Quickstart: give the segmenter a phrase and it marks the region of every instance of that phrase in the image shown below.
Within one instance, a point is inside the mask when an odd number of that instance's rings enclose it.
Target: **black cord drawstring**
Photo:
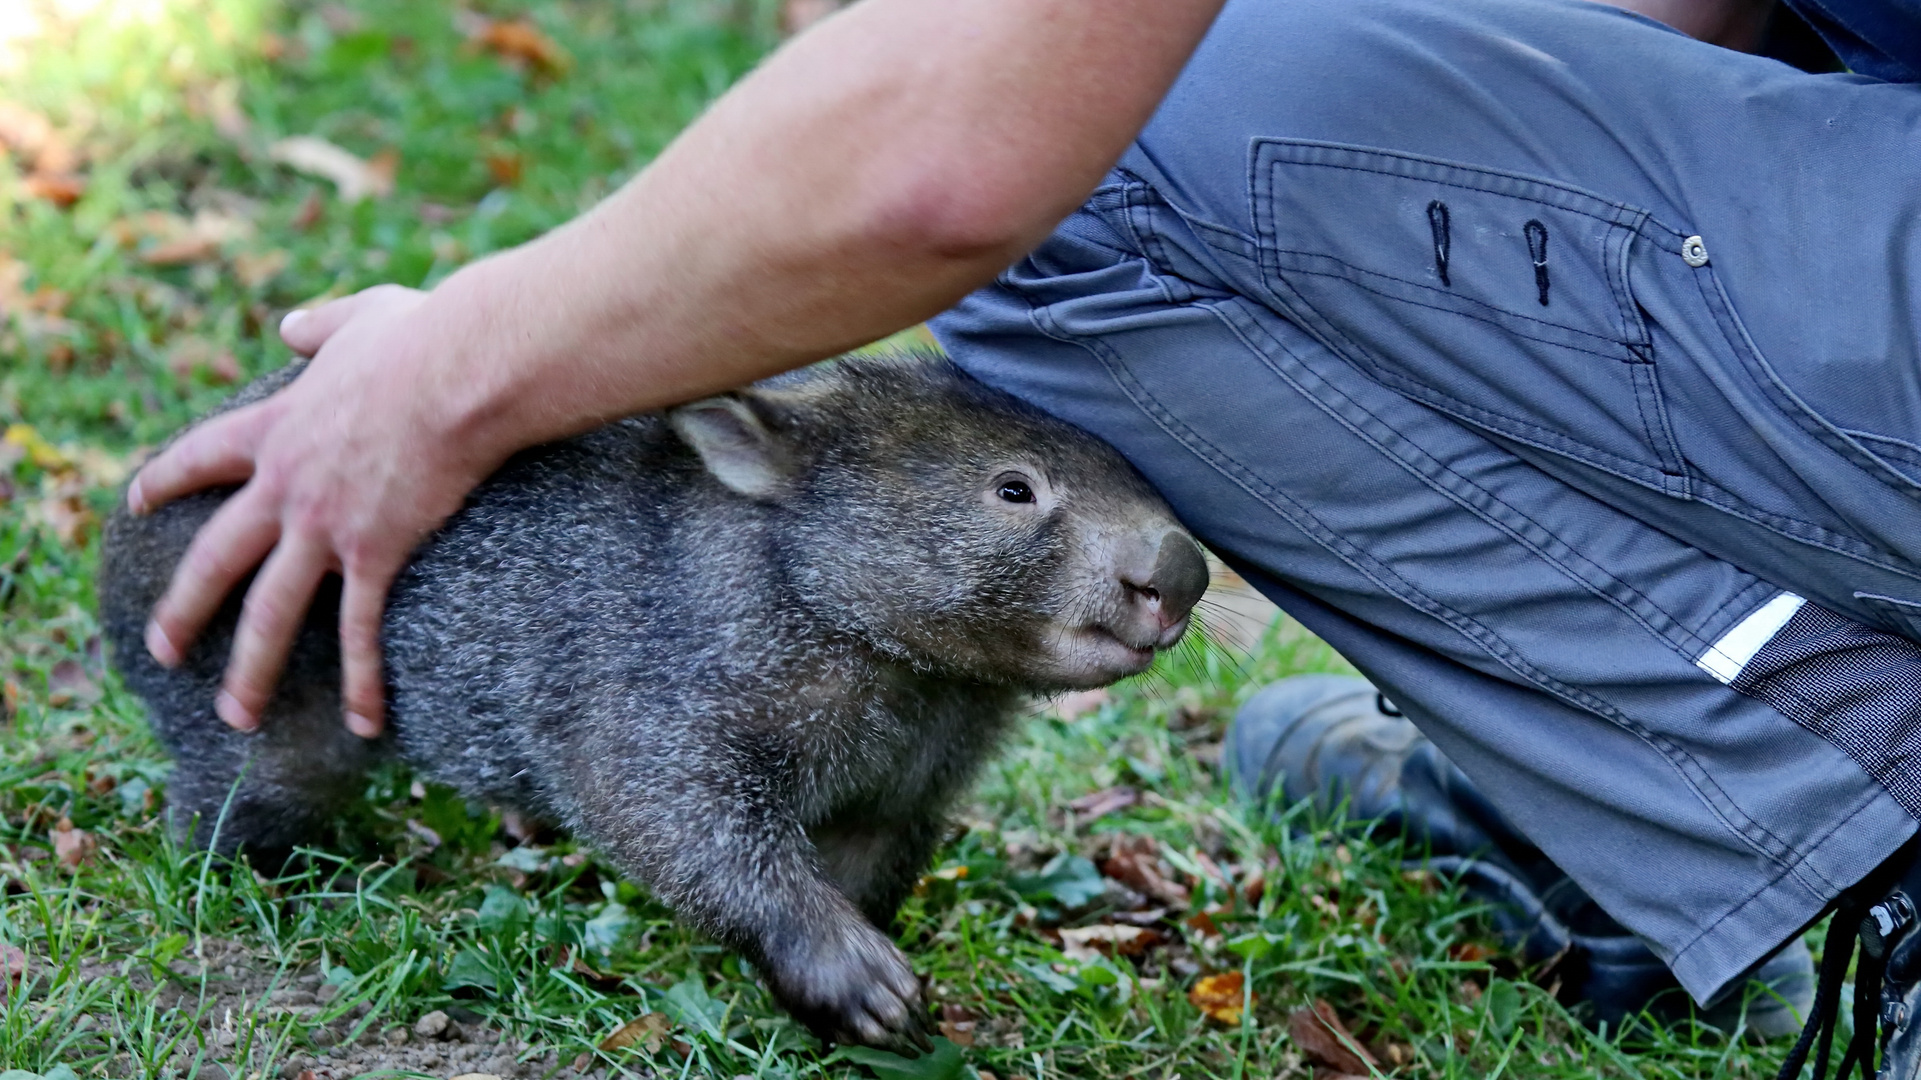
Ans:
[[[1835,1028],[1840,1022],[1840,981],[1848,975],[1848,961],[1854,960],[1854,945],[1861,935],[1861,918],[1868,909],[1858,898],[1844,895],[1835,909],[1835,919],[1827,925],[1827,938],[1821,947],[1821,974],[1813,992],[1813,1008],[1801,1033],[1774,1080],[1798,1080],[1803,1066],[1808,1064],[1808,1051],[1814,1049],[1813,1080],[1827,1080],[1827,1059],[1835,1047]],[[1867,1032],[1875,1031],[1875,1003],[1881,1002],[1881,977],[1877,969],[1873,994],[1863,998],[1866,971],[1860,970],[1854,983],[1854,1035],[1840,1064],[1840,1076],[1846,1076],[1862,1040],[1861,1007],[1867,1002]],[[1862,1068],[1872,1068],[1873,1046],[1861,1059]]]
[[[1825,938],[1815,997],[1806,1026],[1787,1056],[1776,1080],[1797,1080],[1813,1050],[1814,1080],[1826,1080],[1827,1068],[1838,1026],[1841,986],[1859,942],[1853,1005],[1853,1030],[1837,1072],[1837,1080],[1844,1080],[1852,1068],[1858,1068],[1863,1080],[1873,1080],[1880,1043],[1878,1025],[1887,956],[1887,943],[1870,920],[1870,907],[1853,892],[1844,894],[1834,913]]]
[[[1866,935],[1862,935],[1862,946],[1856,968],[1853,1020],[1854,1031],[1837,1073],[1837,1078],[1846,1078],[1852,1064],[1858,1063],[1863,1080],[1874,1080],[1878,1044],[1878,1016],[1885,975],[1885,953],[1870,949]]]

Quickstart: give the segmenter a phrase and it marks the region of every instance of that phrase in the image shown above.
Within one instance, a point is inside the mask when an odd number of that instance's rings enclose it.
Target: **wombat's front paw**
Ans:
[[[920,987],[905,956],[882,935],[862,922],[822,935],[784,951],[786,956],[768,980],[784,1006],[824,1041],[863,1044],[911,1056],[932,1049]]]

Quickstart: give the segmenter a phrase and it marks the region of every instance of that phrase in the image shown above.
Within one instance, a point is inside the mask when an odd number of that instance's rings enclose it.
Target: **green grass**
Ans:
[[[46,114],[80,152],[86,193],[68,209],[26,195],[24,154],[0,166],[0,425],[0,653],[7,725],[0,743],[0,984],[11,947],[25,974],[0,1005],[0,1069],[110,1077],[266,1076],[342,1060],[320,1032],[381,1045],[434,1009],[511,1040],[413,1075],[492,1069],[565,1076],[579,1055],[629,1076],[940,1076],[940,1070],[849,1051],[825,1054],[777,1010],[739,960],[676,927],[668,912],[560,838],[517,848],[492,812],[392,773],[371,783],[368,802],[300,872],[272,880],[172,847],[156,817],[167,769],[134,701],[104,666],[92,613],[97,519],[132,456],[223,395],[232,380],[286,360],[267,330],[291,304],[388,280],[428,285],[469,258],[538,234],[617,185],[769,47],[774,13],[762,2],[582,0],[477,10],[528,17],[568,53],[564,72],[523,71],[466,42],[452,7],[439,3],[278,4],[177,0],[149,22],[56,24],[0,78],[0,95]],[[1783,1046],[1753,1047],[1689,1025],[1600,1036],[1582,1027],[1487,937],[1474,905],[1430,875],[1402,871],[1403,850],[1291,814],[1270,821],[1231,802],[1210,762],[1231,709],[1265,680],[1340,665],[1326,647],[1283,623],[1247,658],[1208,648],[1181,652],[1080,720],[1033,717],[983,780],[926,888],[903,912],[900,938],[963,1042],[939,1060],[996,1077],[1307,1077],[1312,1070],[1288,1034],[1288,1014],[1324,998],[1397,1077],[1770,1076]],[[1058,935],[1136,905],[1090,875],[1088,863],[1125,835],[1147,837],[1217,933],[1172,911],[1139,957],[1070,958]],[[327,183],[274,165],[266,149],[278,138],[317,134],[363,157],[398,153],[395,192],[348,206]],[[1237,1025],[1204,1017],[1187,995],[1203,976],[1236,972],[1255,997]],[[203,259],[153,266],[150,253],[198,213],[223,231]],[[1064,809],[1075,797],[1123,783],[1144,793],[1138,804],[1088,823]],[[666,1018],[656,1049],[594,1050],[619,1025],[654,1012]],[[53,851],[64,821],[98,845],[70,868]]]

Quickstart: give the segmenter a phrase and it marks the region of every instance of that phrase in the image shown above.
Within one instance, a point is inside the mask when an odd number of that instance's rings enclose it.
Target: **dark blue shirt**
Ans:
[[[1824,38],[1849,71],[1891,82],[1921,82],[1921,0],[1786,0]]]

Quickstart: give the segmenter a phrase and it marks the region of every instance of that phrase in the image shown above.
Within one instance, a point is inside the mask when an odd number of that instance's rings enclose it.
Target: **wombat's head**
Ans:
[[[842,360],[803,377],[690,404],[670,413],[671,423],[719,483],[770,514],[783,569],[803,603],[819,616],[915,666],[974,679],[1046,690],[1099,686],[1140,671],[1182,636],[1208,577],[1199,548],[1160,498],[1116,451],[1085,433],[967,377],[941,358]]]

